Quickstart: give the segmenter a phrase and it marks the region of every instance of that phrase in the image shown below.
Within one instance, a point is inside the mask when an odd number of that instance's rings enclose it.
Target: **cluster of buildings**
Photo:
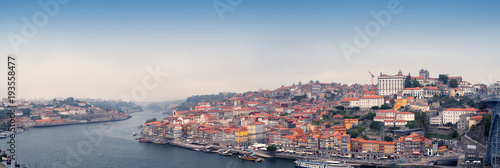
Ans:
[[[264,90],[239,94],[222,100],[212,100],[205,102],[201,102],[187,110],[173,110],[171,115],[160,121],[144,124],[142,134],[146,135],[173,138],[191,138],[197,141],[205,141],[222,144],[243,145],[253,143],[260,143],[273,144],[284,147],[327,150],[403,154],[421,154],[433,147],[432,141],[420,135],[413,133],[407,136],[396,137],[393,142],[377,141],[351,137],[348,130],[355,128],[362,122],[355,118],[346,118],[342,115],[334,115],[326,122],[319,125],[314,123],[320,121],[324,121],[328,111],[340,106],[352,111],[375,111],[376,115],[373,120],[381,122],[386,127],[404,127],[409,122],[415,120],[415,113],[407,111],[418,111],[422,112],[439,111],[441,102],[428,102],[434,96],[449,96],[489,94],[488,88],[484,84],[472,85],[458,76],[448,76],[448,79],[456,79],[459,83],[458,88],[452,88],[435,78],[431,78],[427,70],[422,69],[418,76],[412,78],[420,83],[422,87],[405,88],[404,84],[407,77],[401,71],[395,75],[380,74],[377,86],[355,84],[349,85],[337,83],[324,83],[310,81],[310,83],[279,87],[273,90]],[[441,125],[446,122],[459,123],[465,114],[471,114],[464,126],[478,120],[479,110],[471,108],[463,109],[446,109],[438,116],[431,118],[430,124]],[[389,108],[375,110],[384,106]]]
[[[38,104],[25,101],[18,102],[19,109],[15,111],[16,119],[16,124],[20,124],[18,126],[27,128],[32,127],[37,127],[54,126],[76,124],[91,122],[98,122],[127,119],[129,117],[127,113],[119,112],[115,110],[105,110],[90,104],[84,101],[79,101],[66,104],[62,101],[56,101],[45,104]],[[8,123],[9,118],[3,119],[2,123]],[[4,110],[7,107],[0,107],[0,110]]]
[[[414,121],[415,119],[415,114],[412,112],[400,112],[393,110],[380,110],[376,112],[376,117],[374,117],[374,121],[382,122],[384,126],[393,127],[402,127],[406,125],[408,121]]]

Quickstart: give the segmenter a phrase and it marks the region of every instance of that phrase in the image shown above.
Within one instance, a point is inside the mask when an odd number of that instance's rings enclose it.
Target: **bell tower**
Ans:
[[[172,113],[171,117],[172,116],[178,117],[178,114],[176,110],[173,110]]]

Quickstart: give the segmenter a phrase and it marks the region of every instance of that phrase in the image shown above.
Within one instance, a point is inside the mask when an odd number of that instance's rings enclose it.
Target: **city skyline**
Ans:
[[[500,53],[493,49],[500,44],[500,23],[493,22],[500,14],[496,9],[498,2],[488,1],[481,3],[462,1],[399,1],[400,12],[392,15],[387,25],[380,28],[380,32],[370,38],[370,42],[347,60],[339,44],[343,43],[352,44],[356,36],[356,28],[364,29],[365,25],[377,20],[371,13],[387,10],[392,1],[379,1],[359,3],[348,1],[286,1],[245,1],[229,6],[233,10],[220,13],[213,3],[231,5],[224,1],[160,2],[145,3],[130,1],[111,2],[89,1],[70,1],[47,10],[58,11],[47,17],[47,23],[37,27],[37,31],[16,49],[12,43],[12,34],[22,35],[25,24],[24,18],[31,22],[38,12],[45,12],[44,8],[36,2],[6,1],[0,3],[0,22],[5,23],[0,29],[0,54],[5,57],[10,54],[18,56],[18,93],[20,98],[86,97],[108,99],[121,99],[137,86],[143,86],[143,79],[149,75],[147,68],[167,73],[159,82],[152,77],[149,82],[158,86],[147,90],[147,96],[142,101],[157,101],[183,99],[192,95],[253,91],[261,89],[272,89],[301,81],[306,84],[309,80],[353,84],[371,84],[371,78],[367,71],[371,71],[377,77],[379,73],[396,74],[401,69],[405,76],[409,72],[416,77],[421,68],[429,69],[431,77],[436,78],[441,74],[459,75],[471,83],[489,84],[500,80],[497,64]],[[6,73],[0,73],[0,78],[6,78]],[[6,90],[2,89],[0,94],[6,95]],[[3,63],[0,68],[7,69]]]

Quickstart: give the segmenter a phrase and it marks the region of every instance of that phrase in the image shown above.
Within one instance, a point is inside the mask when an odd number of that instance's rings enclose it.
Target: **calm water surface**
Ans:
[[[131,114],[132,118],[124,121],[110,122],[109,126],[101,123],[41,128],[32,128],[16,136],[16,153],[18,162],[27,164],[29,168],[72,167],[164,167],[187,168],[251,168],[258,167],[289,168],[294,167],[292,160],[276,159],[266,159],[261,163],[257,163],[241,160],[235,156],[231,157],[226,157],[215,154],[205,153],[167,145],[162,145],[138,143],[134,138],[133,132],[140,133],[139,125],[144,123],[148,119],[155,117],[159,119],[166,117],[159,112],[146,111]],[[3,150],[7,148],[7,141],[10,139],[0,139],[0,148]]]

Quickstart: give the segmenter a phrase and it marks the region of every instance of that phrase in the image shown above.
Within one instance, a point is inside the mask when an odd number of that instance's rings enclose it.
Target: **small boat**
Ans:
[[[3,139],[8,137],[9,136],[9,132],[5,131],[6,132],[1,132],[0,135],[0,139]]]
[[[221,153],[220,155],[224,156],[228,156],[231,157],[232,155],[232,153]]]
[[[298,160],[294,162],[296,168],[314,168],[318,167],[325,168],[339,168],[350,167],[350,165],[346,164],[342,161],[310,161]]]
[[[192,149],[195,151],[200,151],[200,149],[196,148]]]
[[[240,159],[254,161],[256,160],[256,158],[251,156],[245,155],[240,155],[238,156]]]
[[[109,122],[108,122],[103,125],[109,125]]]
[[[226,150],[228,151],[220,152],[219,153],[220,155],[225,156],[232,156],[232,153],[228,152],[231,150]]]
[[[24,132],[25,130],[21,128],[21,129],[16,130],[15,133],[16,135]]]
[[[241,159],[246,160],[258,162],[263,160],[264,159],[251,155],[239,155],[238,157]]]
[[[139,137],[139,142],[142,143],[151,143],[152,141],[151,140],[147,140],[140,138]]]
[[[133,136],[136,136],[138,134],[135,132],[134,131]]]

